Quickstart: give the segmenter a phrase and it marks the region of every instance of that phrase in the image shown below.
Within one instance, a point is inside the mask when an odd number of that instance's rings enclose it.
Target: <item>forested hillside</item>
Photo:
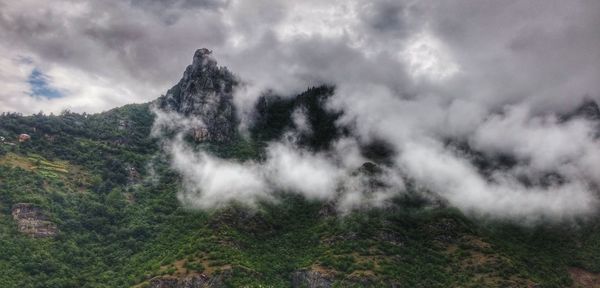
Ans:
[[[466,217],[456,210],[423,198],[420,193],[410,193],[397,198],[388,208],[358,210],[346,215],[338,215],[328,203],[306,200],[300,196],[282,193],[278,203],[264,203],[254,209],[238,205],[209,211],[188,210],[175,198],[180,185],[178,174],[171,171],[156,139],[149,136],[154,116],[148,104],[127,106],[99,114],[83,115],[67,112],[56,116],[3,114],[0,118],[0,133],[5,139],[0,146],[0,287],[168,287],[186,282],[212,286],[315,287],[381,286],[386,287],[564,287],[597,283],[600,270],[600,228],[594,219],[584,219],[579,222],[538,224],[533,226]],[[278,136],[293,125],[290,118],[295,106],[307,104],[310,117],[324,127],[304,141],[317,149],[326,144],[330,135],[328,120],[337,117],[319,107],[317,99],[331,93],[329,88],[310,89],[293,101],[275,98],[259,102],[259,119],[250,137],[239,136],[227,145],[198,144],[198,148],[227,157],[260,159],[262,143]],[[18,221],[10,214],[17,203],[28,203],[57,228],[56,235],[36,237],[18,230]],[[31,136],[28,141],[18,143],[17,138],[23,132]]]

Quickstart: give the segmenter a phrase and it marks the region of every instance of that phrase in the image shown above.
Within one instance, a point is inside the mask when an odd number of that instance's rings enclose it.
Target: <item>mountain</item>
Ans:
[[[408,182],[407,193],[396,197],[386,208],[360,209],[345,215],[337,214],[331,203],[306,199],[294,193],[277,193],[277,201],[260,203],[253,209],[234,203],[224,208],[200,210],[186,208],[177,198],[183,179],[171,166],[169,156],[161,148],[161,140],[150,134],[159,113],[199,119],[186,140],[195,149],[225,158],[262,162],[267,144],[293,131],[298,144],[312,151],[327,151],[334,140],[346,133],[349,127],[336,127],[336,121],[344,112],[327,110],[323,105],[336,87],[312,87],[292,98],[266,94],[256,103],[255,116],[247,137],[239,135],[233,98],[235,89],[242,82],[225,68],[219,67],[207,49],[199,49],[178,84],[152,103],[128,105],[99,114],[23,115],[12,113],[0,114],[0,245],[0,287],[411,287],[596,287],[600,281],[600,226],[596,215],[570,223],[551,222],[529,226],[515,221],[473,218],[419,193],[419,187]],[[361,148],[370,161],[357,168],[357,172],[374,178],[394,153],[385,143],[376,141]],[[307,116],[305,123],[310,133],[294,120],[294,113],[300,110]],[[481,166],[496,165],[497,160],[478,155]],[[593,108],[575,112],[585,118]]]
[[[216,61],[210,57],[211,51],[205,48],[196,51],[193,58],[193,63],[186,68],[182,79],[163,96],[157,100],[158,106],[162,110],[181,114],[186,117],[195,117],[202,122],[192,129],[194,137],[197,141],[212,141],[225,142],[231,140],[236,131],[237,120],[233,103],[233,90],[238,84],[238,80],[224,67],[218,67]]]

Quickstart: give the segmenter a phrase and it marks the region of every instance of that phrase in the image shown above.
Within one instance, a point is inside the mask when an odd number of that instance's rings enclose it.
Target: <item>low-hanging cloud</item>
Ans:
[[[410,175],[423,185],[438,194],[452,205],[473,214],[505,218],[514,218],[534,221],[542,218],[555,220],[592,213],[596,208],[597,200],[585,182],[580,179],[570,179],[567,183],[545,187],[527,187],[513,175],[499,172],[490,179],[483,177],[472,164],[452,151],[445,149],[438,143],[432,142],[408,143],[398,161]]]
[[[171,166],[183,177],[183,188],[177,196],[183,203],[199,208],[206,209],[222,207],[234,202],[254,207],[261,201],[276,201],[275,193],[285,192],[298,194],[312,200],[330,201],[337,202],[337,207],[340,212],[346,212],[355,208],[366,207],[380,207],[386,205],[385,201],[405,191],[402,177],[395,170],[384,167],[376,178],[383,184],[375,187],[371,184],[371,179],[359,170],[360,165],[366,161],[360,154],[357,141],[347,138],[339,139],[332,150],[327,152],[316,152],[300,147],[292,141],[286,140],[270,143],[265,149],[265,161],[252,161],[241,162],[229,159],[221,159],[205,151],[194,150],[191,144],[184,140],[184,135],[192,129],[203,125],[201,121],[183,117],[179,114],[154,109],[156,120],[153,130],[153,135],[161,140],[161,144],[170,157]],[[288,134],[284,139],[294,139],[294,135]]]

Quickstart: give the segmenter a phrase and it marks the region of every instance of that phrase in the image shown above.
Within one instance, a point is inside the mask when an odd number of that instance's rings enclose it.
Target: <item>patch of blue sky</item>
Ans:
[[[48,76],[36,68],[35,67],[29,76],[27,81],[30,85],[31,91],[30,95],[32,96],[48,98],[48,99],[59,98],[64,96],[62,92],[55,88],[50,85]]]

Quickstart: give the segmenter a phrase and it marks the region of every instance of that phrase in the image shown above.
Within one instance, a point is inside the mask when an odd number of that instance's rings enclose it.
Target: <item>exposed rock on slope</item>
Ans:
[[[182,79],[157,101],[158,108],[166,112],[175,112],[187,117],[194,117],[204,122],[196,127],[191,127],[191,136],[198,142],[208,141],[223,142],[231,139],[235,132],[237,124],[233,102],[233,90],[238,82],[233,74],[229,72],[227,68],[217,66],[217,62],[210,56],[211,51],[205,48],[196,51],[193,58],[193,63],[186,68]]]
[[[574,283],[573,287],[590,288],[600,287],[600,274],[590,272],[580,268],[573,267],[569,269],[569,273]]]
[[[13,206],[12,213],[13,219],[17,222],[18,230],[23,233],[35,238],[54,237],[57,232],[57,228],[55,224],[51,222],[42,210],[30,203],[18,203]]]
[[[184,277],[164,276],[156,277],[150,280],[150,288],[211,288],[224,287],[222,280],[220,276],[210,277],[209,277],[202,274],[198,275],[192,275]]]
[[[292,287],[298,287],[321,288],[328,288],[333,286],[334,280],[333,276],[324,274],[317,271],[311,270],[299,270],[292,273]]]

